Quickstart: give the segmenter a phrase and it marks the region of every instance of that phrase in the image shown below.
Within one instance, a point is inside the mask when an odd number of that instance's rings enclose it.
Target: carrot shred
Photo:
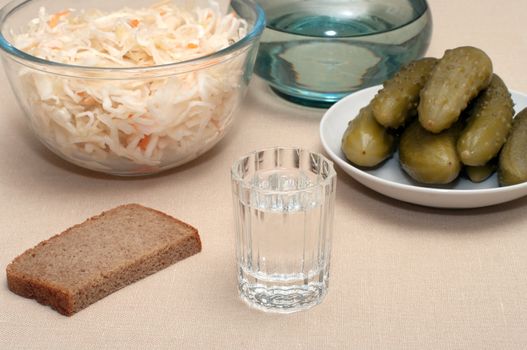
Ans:
[[[129,21],[130,26],[133,28],[134,28],[138,27],[140,23],[139,20],[135,19],[133,19]]]
[[[94,106],[97,104],[97,100],[96,100],[91,96],[86,96],[78,103],[81,105],[87,107]]]
[[[188,43],[187,46],[187,48],[192,49],[198,48],[198,45],[193,43]]]
[[[69,13],[70,15],[70,11],[66,10],[55,13],[53,16],[52,14],[52,16],[48,22],[49,27],[52,28],[56,27],[59,22],[60,18],[68,15]]]
[[[150,135],[146,135],[139,141],[138,145],[141,150],[145,151],[149,143],[150,139]]]

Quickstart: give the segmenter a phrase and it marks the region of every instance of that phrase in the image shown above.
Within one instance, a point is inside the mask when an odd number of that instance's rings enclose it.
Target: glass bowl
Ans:
[[[65,9],[74,13],[82,9],[95,9],[110,13],[125,8],[145,8],[158,1],[120,0],[96,0],[88,2],[77,0],[15,0],[6,5],[0,12],[0,45],[3,65],[14,93],[35,135],[52,151],[67,161],[88,169],[116,175],[145,175],[169,169],[193,160],[211,148],[222,139],[234,121],[236,111],[246,92],[252,73],[260,37],[265,25],[264,11],[251,0],[232,0],[225,5],[224,13],[232,12],[247,23],[245,34],[241,39],[211,54],[174,63],[146,66],[113,67],[65,64],[38,58],[16,48],[13,43],[15,35],[25,31],[29,22],[38,17],[40,8],[45,8],[48,13],[61,15]],[[195,3],[207,6],[208,1],[174,0],[177,7],[192,10]]]
[[[266,13],[267,25],[263,33],[255,67],[255,73],[266,81],[277,94],[293,102],[316,107],[327,107],[351,92],[381,83],[394,74],[405,64],[423,55],[429,46],[432,29],[432,17],[426,0],[257,0]]]

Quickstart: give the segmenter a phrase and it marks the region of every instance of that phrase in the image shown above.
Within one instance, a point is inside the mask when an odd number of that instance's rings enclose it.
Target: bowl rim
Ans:
[[[168,69],[178,68],[184,71],[190,71],[196,69],[191,67],[198,66],[206,66],[218,64],[228,59],[234,54],[249,45],[260,36],[265,27],[266,20],[265,13],[261,6],[252,0],[231,0],[230,5],[238,3],[248,5],[254,12],[256,16],[256,20],[250,31],[242,38],[233,44],[213,53],[191,59],[158,65],[135,67],[100,67],[69,64],[48,60],[34,56],[16,48],[5,37],[1,31],[5,22],[17,9],[35,0],[12,0],[0,9],[0,49],[11,57],[22,61],[22,63],[30,63],[53,69],[60,68],[78,72],[89,71],[100,73],[108,72],[129,73],[136,73],[155,72]],[[187,65],[189,69],[184,69]]]
[[[432,21],[431,9],[428,3],[428,0],[410,0],[408,4],[413,5],[414,1],[418,1],[417,5],[420,7],[414,14],[411,19],[393,26],[393,27],[377,31],[374,31],[366,33],[360,33],[340,35],[331,36],[311,34],[306,34],[300,31],[294,31],[281,29],[276,27],[269,23],[266,24],[274,31],[280,32],[288,34],[293,34],[297,36],[308,38],[322,38],[330,40],[350,39],[357,38],[363,38],[393,32],[410,25],[416,22],[422,18],[428,11],[429,15],[430,21]]]

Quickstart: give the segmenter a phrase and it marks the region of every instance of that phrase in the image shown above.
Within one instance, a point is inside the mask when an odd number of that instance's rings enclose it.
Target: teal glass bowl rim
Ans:
[[[236,55],[236,52],[241,51],[259,38],[265,28],[266,20],[265,13],[261,6],[256,3],[252,0],[232,0],[230,4],[234,9],[237,4],[248,5],[256,15],[256,20],[250,31],[242,38],[233,44],[220,50],[210,54],[187,60],[159,65],[136,67],[99,67],[75,65],[48,60],[31,55],[23,51],[18,49],[7,40],[3,34],[3,28],[6,20],[20,8],[35,0],[12,0],[0,9],[0,48],[7,54],[24,62],[53,69],[66,69],[70,72],[83,72],[90,71],[100,73],[153,73],[160,71],[177,68],[183,71],[190,71],[217,64],[229,59],[232,55]],[[223,58],[218,61],[217,58]],[[188,65],[188,69],[184,68]]]
[[[320,35],[310,35],[298,32],[292,32],[270,26],[267,26],[274,31],[281,32],[289,34],[293,34],[297,36],[309,38],[323,38],[328,41],[335,40],[350,38],[359,38],[378,35],[395,31],[401,28],[409,25],[414,22],[415,22],[428,12],[431,13],[431,10],[427,0],[407,0],[410,2],[418,1],[421,7],[417,13],[409,20],[394,27],[385,30],[362,34],[343,35],[339,35],[331,37]]]

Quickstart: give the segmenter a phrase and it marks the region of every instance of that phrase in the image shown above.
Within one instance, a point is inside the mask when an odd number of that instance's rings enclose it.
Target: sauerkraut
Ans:
[[[96,170],[117,173],[147,173],[184,163],[209,149],[221,138],[231,122],[233,113],[241,97],[247,51],[219,63],[191,71],[119,78],[105,78],[104,69],[91,77],[60,76],[56,71],[49,73],[23,67],[20,72],[22,88],[31,108],[28,114],[33,128],[43,142],[60,155],[80,165]],[[247,23],[232,13],[222,14],[216,4],[211,3],[209,7],[190,10],[179,8],[170,1],[164,1],[148,8],[138,9],[127,8],[109,13],[96,10],[66,10],[49,15],[43,7],[22,33],[12,33],[15,47],[34,56],[51,61],[75,66],[129,68],[159,66],[200,57],[219,51],[247,35]]]

